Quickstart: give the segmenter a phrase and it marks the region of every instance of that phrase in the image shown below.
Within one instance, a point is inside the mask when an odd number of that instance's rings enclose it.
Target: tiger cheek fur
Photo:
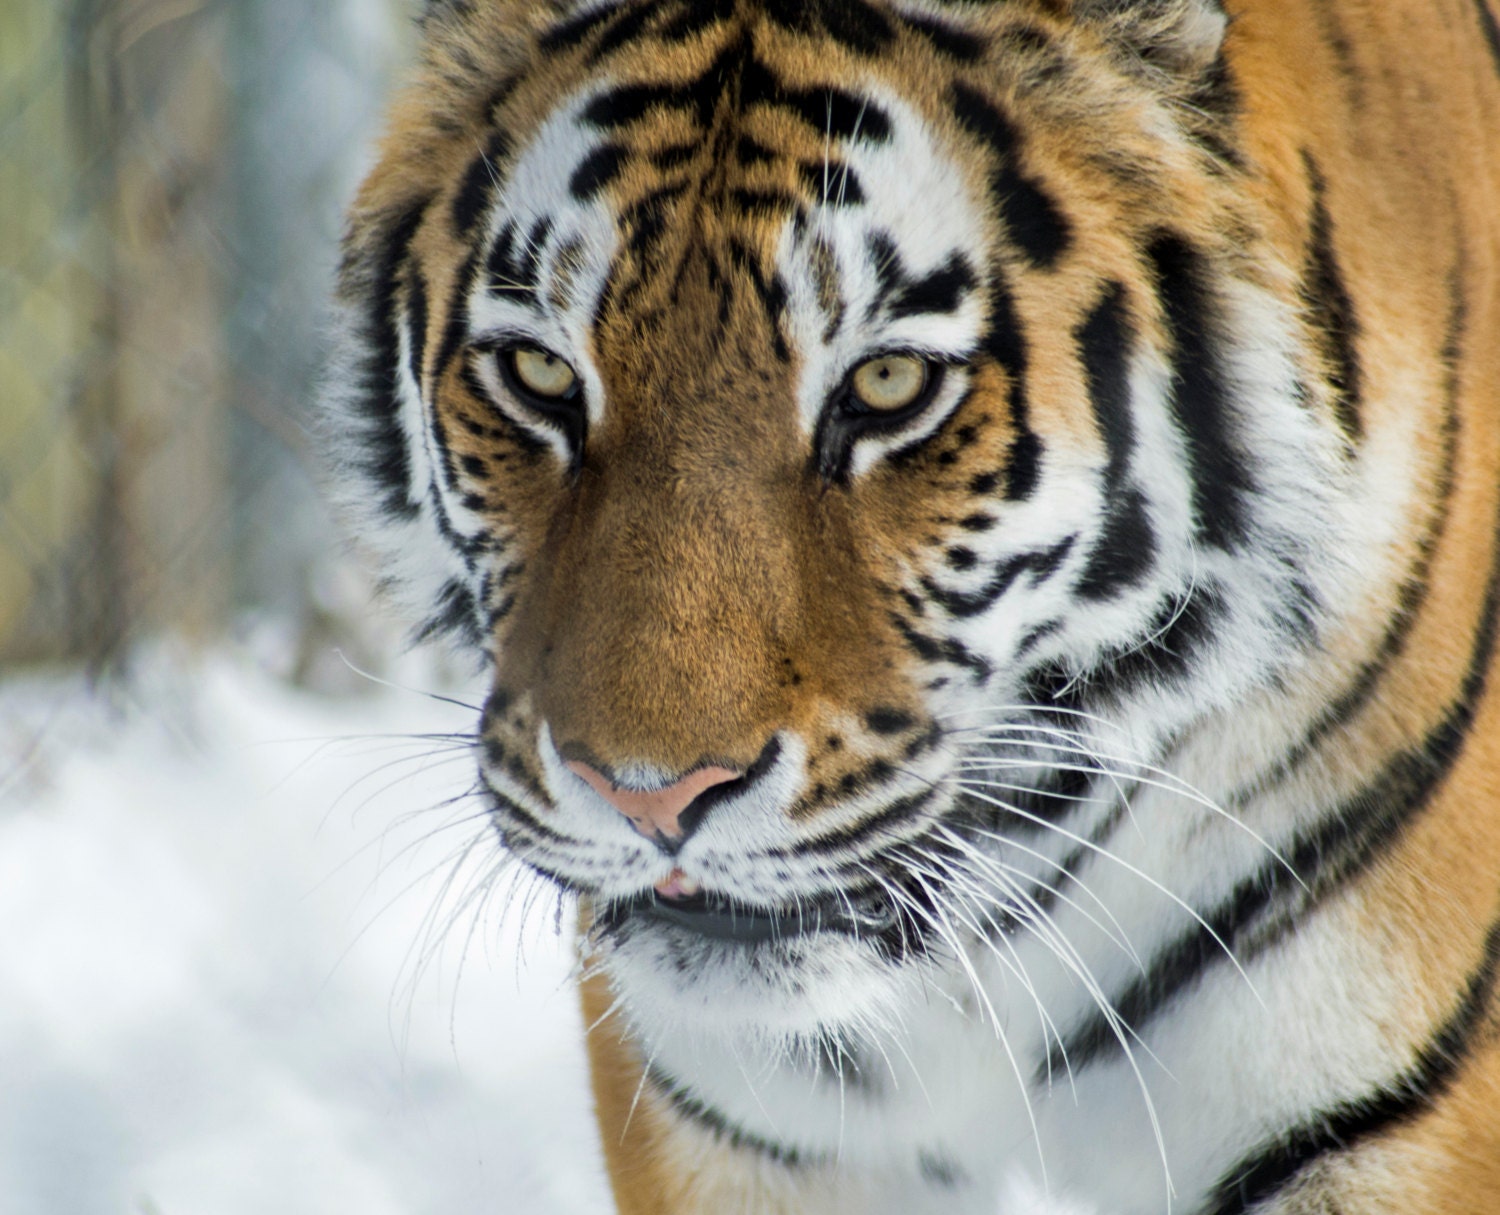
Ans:
[[[1500,1208],[1500,1067],[1493,994],[1500,958],[1500,721],[1494,688],[1500,499],[1500,29],[1484,0],[1125,0],[557,0],[432,0],[424,18],[425,58],[350,220],[326,424],[342,487],[394,595],[494,667],[476,741],[483,798],[510,858],[579,899],[589,1047],[605,1153],[621,1211],[674,1215],[1058,1211],[1472,1215]]]

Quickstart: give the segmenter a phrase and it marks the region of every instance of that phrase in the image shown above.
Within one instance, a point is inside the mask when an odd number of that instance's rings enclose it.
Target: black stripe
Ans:
[[[889,302],[908,280],[897,243],[887,230],[880,229],[867,234],[865,242],[867,259],[877,281],[877,288],[866,310],[866,320],[873,319]]]
[[[750,59],[750,43],[745,36],[726,44],[696,79],[679,84],[623,84],[598,95],[582,113],[585,120],[602,130],[614,130],[638,120],[656,108],[689,111],[699,127],[707,127],[724,96],[747,71],[745,65]],[[757,67],[759,78],[769,78],[768,69]]]
[[[1186,595],[1165,598],[1147,627],[1145,638],[1107,652],[1097,660],[1094,677],[1088,684],[1090,693],[1124,699],[1147,687],[1163,687],[1189,679],[1202,653],[1212,641],[1229,607],[1222,587],[1207,579],[1193,586]]]
[[[1183,991],[1226,954],[1214,936],[1234,947],[1235,929],[1264,909],[1280,888],[1280,870],[1272,870],[1270,884],[1260,881],[1261,875],[1241,883],[1230,897],[1202,917],[1207,927],[1198,924],[1153,956],[1146,972],[1133,980],[1123,991],[1109,997],[1109,1005],[1128,1032],[1139,1034]],[[1046,1065],[1038,1070],[1038,1077],[1071,1067],[1075,1073],[1100,1060],[1122,1056],[1124,1048],[1117,1035],[1116,1021],[1096,1010],[1088,1014],[1052,1048]]]
[[[455,236],[466,238],[488,208],[499,175],[497,166],[509,152],[509,141],[501,131],[492,131],[485,147],[471,162],[462,177],[460,186],[452,202],[451,218]]]
[[[729,1121],[726,1116],[691,1094],[653,1065],[646,1071],[652,1087],[670,1106],[677,1115],[709,1132],[714,1138],[734,1149],[742,1149],[763,1157],[785,1168],[792,1169],[821,1164],[823,1157],[806,1155],[792,1148],[755,1135]]]
[[[666,146],[649,153],[649,159],[653,167],[666,171],[683,167],[694,159],[702,149],[699,144],[691,142]]]
[[[772,336],[774,353],[780,362],[790,361],[790,354],[781,330],[781,325],[788,299],[788,293],[784,281],[778,272],[767,278],[756,256],[738,237],[731,237],[728,246],[731,262],[748,277],[766,314]]]
[[[981,343],[982,347],[1005,372],[1009,381],[1008,402],[1013,435],[1007,459],[1004,497],[1010,501],[1024,500],[1033,492],[1039,478],[1043,447],[1041,440],[1030,427],[1027,374],[1029,361],[1029,351],[1009,286],[1002,272],[997,267],[990,291],[990,313],[987,331]]]
[[[618,144],[607,143],[595,148],[577,167],[569,180],[569,190],[573,197],[580,201],[589,201],[596,197],[618,177],[629,157],[628,149]]]
[[[991,176],[991,189],[1011,239],[1034,265],[1042,269],[1054,266],[1071,244],[1071,224],[1048,192],[1034,179],[1020,172],[1021,141],[1018,132],[993,101],[963,82],[953,85],[949,102],[959,124],[989,145],[999,162]]]
[[[976,277],[966,258],[955,250],[944,264],[926,275],[907,281],[890,302],[890,317],[894,319],[926,313],[950,315],[957,311],[966,296],[976,286]]]
[[[1443,449],[1434,496],[1433,515],[1417,547],[1417,556],[1400,588],[1385,631],[1372,657],[1363,664],[1348,687],[1322,712],[1303,737],[1267,771],[1225,798],[1225,809],[1243,809],[1253,797],[1283,782],[1313,753],[1325,738],[1358,715],[1370,702],[1386,672],[1405,651],[1407,642],[1430,592],[1430,572],[1435,553],[1445,533],[1450,514],[1460,427],[1458,365],[1467,326],[1467,305],[1456,277],[1449,285],[1451,299],[1448,328],[1440,358],[1448,370],[1445,387],[1445,409],[1442,427]]]
[[[769,163],[776,159],[776,154],[747,135],[741,135],[737,140],[735,152],[738,163],[746,167]]]
[[[627,12],[601,36],[590,53],[589,62],[596,63],[610,53],[634,40],[662,6],[658,3],[649,2],[639,5],[633,12]]]
[[[407,317],[408,370],[420,396],[424,394],[424,374],[428,319],[428,299],[425,278],[416,264],[411,262],[408,267]]]
[[[536,303],[534,285],[521,280],[521,261],[518,230],[514,221],[508,221],[500,229],[486,259],[485,267],[487,288],[491,293],[515,302]]]
[[[1092,410],[1107,452],[1103,484],[1107,495],[1113,495],[1124,485],[1131,457],[1135,448],[1135,431],[1131,410],[1129,364],[1134,338],[1134,328],[1126,307],[1126,290],[1122,284],[1115,282],[1107,285],[1100,300],[1074,334],[1085,376]]]
[[[1053,619],[1031,629],[1021,638],[1016,647],[1015,658],[1019,660],[1027,657],[1046,638],[1060,632],[1064,627],[1064,622],[1059,619]]]
[[[412,480],[412,468],[397,395],[401,366],[398,296],[402,283],[410,278],[408,271],[411,243],[433,200],[421,198],[380,225],[372,242],[374,248],[347,248],[340,274],[340,294],[347,300],[359,302],[363,309],[357,339],[366,347],[356,366],[353,406],[364,427],[359,437],[359,471],[376,486],[380,509],[390,516],[412,520],[421,509]]]
[[[1082,599],[1098,601],[1113,597],[1123,589],[1139,585],[1150,570],[1156,554],[1157,542],[1145,497],[1138,488],[1132,487],[1107,498],[1106,511],[1098,537],[1075,588]]]
[[[820,135],[847,141],[864,140],[876,143],[888,142],[891,135],[891,120],[883,110],[868,98],[837,87],[798,89],[787,86],[774,71],[758,59],[750,58],[745,64],[741,86],[740,104],[745,108],[758,104],[784,109],[802,119]]]
[[[627,246],[643,261],[653,253],[666,229],[673,203],[685,193],[688,188],[686,182],[673,182],[654,190],[631,203],[621,214],[617,222],[620,229],[627,234]]]
[[[1071,535],[1049,548],[1020,554],[999,563],[991,576],[983,586],[972,592],[953,591],[940,586],[930,578],[923,577],[921,584],[931,598],[937,602],[951,615],[957,618],[968,618],[986,611],[1007,591],[1022,574],[1030,574],[1032,587],[1040,585],[1056,573],[1071,551],[1077,539],[1077,535]]]
[[[479,555],[503,550],[504,541],[492,531],[482,530],[472,535],[465,535],[454,526],[439,485],[439,477],[450,495],[462,499],[463,492],[451,445],[447,433],[447,423],[441,411],[433,410],[428,413],[428,432],[440,458],[428,486],[427,500],[432,514],[432,520],[439,534],[461,558],[468,574],[475,575]],[[428,628],[436,620],[458,620],[445,610],[458,583],[450,581],[440,592],[440,609],[437,615],[420,627],[418,636],[423,639],[449,630]],[[477,643],[477,635],[469,635],[466,630],[463,639]]]
[[[536,818],[523,806],[491,784],[487,775],[481,770],[480,777],[485,792],[493,800],[492,812],[502,811],[511,821],[501,823],[502,837],[517,824],[540,844],[565,849],[575,849],[579,842],[556,832]],[[530,789],[539,797],[544,796],[537,783],[523,767],[519,767],[512,755],[491,738],[485,738],[484,743],[487,756],[493,767],[502,769],[513,778]],[[569,888],[569,881],[559,875],[547,873],[558,885]],[[524,850],[517,850],[515,854],[528,864],[536,868],[534,861],[526,857]]]
[[[1491,1008],[1500,961],[1500,927],[1499,923],[1489,930],[1481,959],[1454,1011],[1422,1049],[1412,1067],[1376,1086],[1363,1097],[1320,1110],[1228,1169],[1200,1211],[1200,1215],[1246,1215],[1285,1187],[1312,1162],[1325,1155],[1349,1151],[1367,1139],[1426,1112],[1453,1083],[1470,1054]]]
[[[798,167],[805,187],[820,204],[835,206],[858,206],[866,203],[866,195],[859,180],[847,163],[830,160],[826,162],[801,162]]]
[[[851,850],[895,829],[911,824],[925,816],[939,791],[938,786],[930,786],[924,790],[895,799],[854,825],[801,840],[792,849],[770,848],[757,855],[768,858],[804,857],[812,850],[825,852],[836,848]],[[885,775],[891,774],[888,766]]]
[[[1233,122],[1241,109],[1241,98],[1226,55],[1221,51],[1183,99],[1182,111],[1185,115],[1189,135],[1220,164],[1235,169],[1242,169],[1246,163],[1240,151],[1229,139]]]
[[[708,127],[726,90],[739,78],[741,65],[748,55],[748,44],[738,39],[724,48],[700,75],[684,83],[671,84],[639,83],[624,84],[601,93],[591,101],[582,114],[582,119],[600,130],[614,131],[643,119],[657,108],[690,112],[699,128]]]
[[[596,96],[584,110],[581,116],[584,121],[601,130],[613,131],[642,119],[654,108],[684,108],[688,103],[686,96],[670,85],[645,84],[629,84],[615,87]]]
[[[1198,537],[1205,543],[1225,550],[1237,547],[1247,536],[1247,499],[1255,490],[1234,436],[1233,407],[1225,371],[1217,347],[1220,337],[1216,332],[1219,310],[1205,257],[1180,236],[1164,232],[1152,242],[1147,253],[1154,270],[1162,310],[1173,344],[1172,412],[1186,443]]]
[[[763,7],[767,17],[776,24],[795,33],[814,35],[824,33],[834,41],[859,54],[872,55],[884,49],[894,37],[894,31],[886,18],[878,9],[862,0],[764,0]]]
[[[498,234],[485,263],[488,291],[509,301],[539,307],[539,291],[544,250],[553,228],[552,220],[544,218],[536,221],[523,237],[513,221],[506,224]]]
[[[477,622],[477,603],[470,588],[456,579],[447,581],[439,593],[437,610],[417,627],[412,634],[413,643],[420,644],[441,636],[458,636],[470,644],[478,646],[482,641]]]
[[[1127,310],[1125,288],[1120,283],[1109,283],[1101,299],[1074,333],[1094,415],[1105,448],[1106,462],[1101,485],[1106,512],[1101,531],[1077,586],[1080,596],[1098,602],[1140,582],[1151,567],[1157,543],[1143,493],[1127,486],[1129,466],[1136,444],[1129,383],[1129,364],[1135,331]]]
[[[940,54],[960,62],[971,63],[983,58],[987,48],[985,40],[978,35],[932,18],[911,14],[903,14],[898,18],[906,27],[923,38]]]
[[[434,383],[440,382],[449,365],[466,344],[468,337],[468,316],[467,301],[479,266],[480,252],[476,247],[469,255],[456,275],[448,301],[448,314],[437,356],[431,367],[431,376]]]
[[[666,42],[682,42],[715,25],[730,19],[734,14],[735,0],[685,0],[677,15],[658,28],[655,35]]]
[[[913,728],[917,721],[906,711],[896,706],[882,705],[873,707],[864,714],[864,722],[868,730],[881,735],[891,735],[903,733]]]
[[[986,659],[976,654],[954,637],[933,638],[919,632],[899,614],[891,613],[890,618],[905,643],[919,657],[928,662],[944,662],[970,670],[976,683],[982,683],[988,679],[994,669]]]
[[[1271,859],[1257,872],[1243,880],[1227,898],[1203,917],[1243,962],[1280,942],[1301,920],[1392,848],[1442,787],[1462,754],[1488,682],[1500,616],[1500,555],[1492,551],[1493,563],[1466,673],[1454,703],[1418,746],[1398,753],[1372,781],[1281,851],[1286,860]],[[1137,1033],[1209,968],[1227,957],[1201,925],[1195,925],[1154,958],[1147,972],[1111,1002]],[[1068,1058],[1075,1068],[1119,1046],[1103,1016],[1096,1012],[1065,1038]],[[1283,909],[1279,920],[1268,924],[1261,918],[1275,904]]]
[[[599,30],[617,20],[632,5],[626,4],[604,4],[579,16],[559,23],[550,28],[539,40],[539,47],[547,52],[578,46]],[[651,12],[658,6],[650,0],[643,4],[634,6]]]
[[[1486,0],[1475,0],[1479,15],[1481,26],[1492,58],[1497,71],[1500,72],[1500,24]]]
[[[1313,201],[1309,246],[1300,286],[1301,296],[1320,340],[1329,375],[1336,420],[1346,437],[1354,442],[1363,437],[1361,398],[1362,375],[1356,347],[1361,333],[1354,305],[1337,259],[1332,220],[1326,205],[1326,182],[1315,159],[1305,152],[1303,158],[1311,182]]]
[[[800,200],[785,190],[761,187],[733,187],[728,192],[727,201],[743,213],[751,215],[769,215],[778,216],[794,210],[800,205]]]

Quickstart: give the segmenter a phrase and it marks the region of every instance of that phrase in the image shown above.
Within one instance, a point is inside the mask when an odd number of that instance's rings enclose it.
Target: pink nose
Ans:
[[[680,819],[685,809],[707,789],[739,778],[742,773],[722,767],[710,766],[696,769],[666,788],[650,791],[636,791],[619,788],[593,767],[580,761],[567,761],[567,767],[582,778],[645,836],[651,839],[659,835],[679,839],[684,833]]]

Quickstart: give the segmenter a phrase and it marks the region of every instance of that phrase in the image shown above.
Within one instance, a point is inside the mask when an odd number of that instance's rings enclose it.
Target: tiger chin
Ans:
[[[1500,1211],[1500,671],[1500,29],[1484,0],[553,0],[430,3],[420,62],[348,221],[324,424],[338,494],[419,637],[452,636],[493,674],[473,747],[497,847],[577,900],[583,1001],[601,1138],[619,1210],[630,1215],[985,1213],[1461,1215]]]

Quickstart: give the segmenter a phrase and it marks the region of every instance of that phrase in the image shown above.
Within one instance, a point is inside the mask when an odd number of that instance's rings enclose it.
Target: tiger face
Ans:
[[[1361,411],[1366,393],[1438,399],[1460,319],[1440,302],[1368,362],[1335,245],[1319,148],[1248,137],[1227,14],[1211,0],[950,5],[904,0],[636,0],[547,6],[499,1],[430,7],[425,63],[354,211],[341,283],[342,331],[330,415],[353,499],[391,590],[425,616],[419,635],[452,634],[484,655],[493,677],[475,747],[483,795],[507,850],[583,903],[588,944],[649,1074],[685,1118],[706,1108],[743,1143],[774,1138],[733,1073],[885,1053],[892,1027],[923,1023],[936,990],[964,1021],[1004,1026],[1012,1085],[1131,1043],[1105,988],[1149,1005],[1160,985],[1131,994],[1138,936],[1195,958],[1227,947],[1212,891],[1247,882],[1232,909],[1257,917],[1303,898],[1285,879],[1305,826],[1362,780],[1361,742],[1326,760],[1318,749],[1365,707],[1368,687],[1325,725],[1318,704],[1383,644],[1379,611],[1434,518],[1443,444]],[[843,1152],[843,1085],[789,1134],[793,1156]],[[999,1126],[1024,1126],[1014,1100],[989,1109]],[[1187,913],[1186,945],[1164,927]],[[1035,1002],[1035,1029],[1012,1023]]]
[[[1003,11],[981,37],[912,11],[863,9],[857,39],[831,27],[841,9],[652,4],[597,7],[508,49],[526,57],[467,103],[463,134],[443,141],[468,164],[393,225],[403,262],[382,299],[399,352],[395,420],[367,441],[389,511],[442,563],[433,628],[456,630],[491,655],[496,679],[481,724],[481,773],[508,848],[591,904],[613,975],[655,1017],[713,1015],[816,1031],[869,1004],[907,954],[926,952],[957,855],[979,834],[1027,834],[1077,790],[1086,712],[1123,724],[1137,752],[1266,678],[1314,635],[1331,517],[1322,493],[1336,469],[1262,251],[1232,241],[1235,198],[1204,186],[1219,172],[1211,111],[1184,125],[1185,98],[1099,64],[1099,32]],[[1212,57],[1217,29],[1173,31],[1182,56]],[[1022,874],[1056,861],[1056,839],[1008,861]],[[1008,775],[1001,799],[970,778],[977,759]],[[1021,902],[988,912],[1001,933],[1031,913]],[[1269,463],[1256,452],[1257,428],[1283,438]]]

